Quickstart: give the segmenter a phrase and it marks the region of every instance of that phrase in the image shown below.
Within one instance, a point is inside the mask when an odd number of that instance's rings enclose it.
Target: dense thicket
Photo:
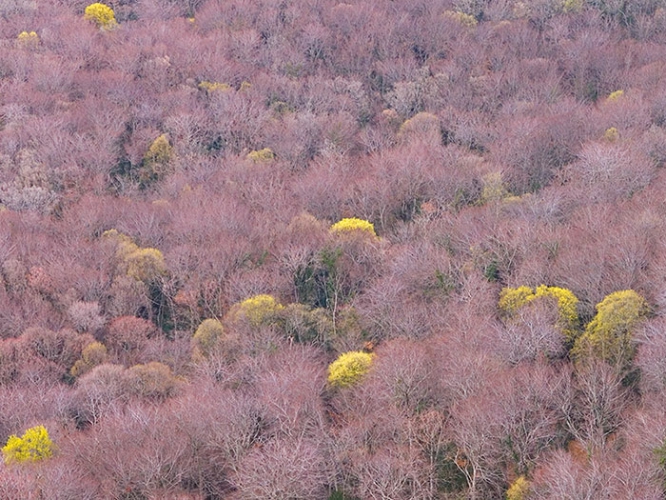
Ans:
[[[661,0],[499,0],[119,0],[91,8],[82,0],[0,0],[0,443],[11,441],[0,469],[0,499],[460,499],[663,498],[666,456],[666,287],[666,170],[666,7]],[[51,441],[42,460],[17,460],[15,450],[37,428]]]

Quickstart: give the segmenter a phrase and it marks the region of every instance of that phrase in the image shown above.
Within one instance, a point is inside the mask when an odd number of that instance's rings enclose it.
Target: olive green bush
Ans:
[[[210,318],[203,321],[199,326],[192,337],[193,355],[196,357],[201,357],[205,358],[209,357],[211,353],[224,333],[224,328],[221,322],[216,319]]]
[[[70,371],[70,374],[74,377],[79,377],[90,371],[94,367],[106,362],[108,357],[108,352],[106,346],[100,342],[95,341],[85,346],[81,354],[81,359],[76,361]]]

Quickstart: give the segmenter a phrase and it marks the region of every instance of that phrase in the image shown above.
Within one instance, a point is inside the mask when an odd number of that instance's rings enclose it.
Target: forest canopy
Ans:
[[[101,3],[76,0],[0,0],[0,435],[5,463],[0,464],[0,499],[192,499],[410,500],[611,498],[662,499],[666,482],[666,253],[666,8],[660,0],[621,2],[594,0],[349,0],[117,0]]]

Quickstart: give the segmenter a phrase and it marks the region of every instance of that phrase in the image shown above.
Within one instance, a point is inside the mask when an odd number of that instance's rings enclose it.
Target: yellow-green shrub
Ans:
[[[135,244],[131,238],[124,234],[119,232],[115,229],[111,229],[106,231],[102,234],[102,238],[113,242],[116,246],[116,257],[121,263],[125,264],[129,255],[139,250],[139,246]]]
[[[477,20],[474,16],[458,11],[444,11],[444,16],[452,20],[457,22],[466,27],[473,27],[478,24]]]
[[[612,102],[616,101],[620,99],[624,96],[624,90],[619,90],[612,92],[607,98],[607,102]]]
[[[163,255],[160,250],[153,248],[142,248],[137,245],[127,236],[114,229],[103,232],[102,237],[110,240],[116,242],[116,256],[122,269],[126,275],[138,281],[149,283],[157,278],[166,274],[167,270]]]
[[[173,155],[173,149],[168,140],[166,134],[162,134],[153,141],[143,158],[144,162],[153,163],[166,163],[170,161]]]
[[[349,233],[355,232],[356,233],[366,233],[376,238],[376,235],[373,224],[369,221],[357,218],[344,218],[330,227],[330,232],[334,234]]]
[[[528,480],[523,476],[519,476],[511,485],[507,491],[506,496],[507,500],[526,500],[529,492],[530,486]]]
[[[633,359],[634,347],[632,343],[632,333],[636,326],[647,316],[649,309],[647,302],[636,292],[632,290],[625,290],[612,293],[605,297],[596,307],[597,312],[594,318],[587,326],[584,333],[577,340],[572,351],[572,355],[575,359],[580,360],[591,357],[603,360],[617,366],[624,367]]]
[[[578,310],[577,310],[579,301],[575,295],[570,290],[559,287],[548,287],[544,285],[540,285],[536,290],[535,294],[535,298],[544,297],[553,297],[557,302],[559,315],[559,322],[565,334],[569,339],[575,335],[579,321]]]
[[[17,37],[17,42],[19,47],[26,48],[36,48],[39,44],[40,40],[38,34],[34,31],[26,32],[28,31],[22,31]]]
[[[214,92],[227,92],[233,89],[231,86],[225,83],[205,81],[203,81],[198,84],[199,88],[209,93]]]
[[[273,151],[269,148],[263,148],[263,149],[249,152],[245,159],[254,163],[268,163],[272,161],[275,157]]]
[[[619,138],[619,133],[616,127],[610,127],[605,131],[604,135],[604,139],[608,141],[609,142],[616,142]]]
[[[504,185],[502,174],[501,172],[493,172],[483,176],[482,180],[483,184],[483,188],[481,196],[482,203],[486,203],[499,201],[507,197],[509,194]]]
[[[107,5],[100,3],[94,3],[87,6],[85,10],[84,17],[86,19],[95,22],[99,27],[108,28],[115,26],[116,24],[115,16],[113,10]]]
[[[535,300],[546,298],[554,299],[557,303],[558,311],[558,326],[560,327],[568,342],[573,342],[578,334],[578,328],[579,318],[577,309],[579,300],[576,297],[570,290],[559,287],[551,287],[544,285],[540,285],[533,291],[530,287],[524,286],[513,288],[504,288],[501,292],[498,307],[506,316],[511,317],[521,308]]]
[[[333,325],[324,308],[312,308],[303,304],[294,303],[286,306],[280,313],[281,321],[281,325],[284,329],[285,334],[290,338],[298,342],[309,343],[326,344],[332,335],[333,329]]]
[[[42,425],[40,425],[26,430],[22,437],[11,435],[8,439],[7,443],[2,449],[6,463],[23,462],[34,462],[51,457],[53,453],[53,443],[49,437],[47,429]]]
[[[115,229],[111,229],[106,231],[102,234],[102,238],[108,240],[112,241],[117,244],[116,251],[116,255],[119,257],[124,259],[125,256],[139,248],[132,240],[131,238],[124,234],[119,232]]]
[[[127,256],[125,261],[127,266],[127,275],[139,281],[145,282],[149,282],[167,273],[163,255],[160,250],[153,248],[139,248]]]
[[[348,387],[353,385],[360,381],[363,376],[370,370],[374,356],[373,354],[360,351],[351,351],[340,355],[328,368],[328,381],[331,386],[338,387]]]
[[[498,305],[499,309],[506,315],[512,315],[534,298],[534,292],[529,286],[521,286],[516,288],[512,288],[508,287],[503,289],[500,293]]]
[[[584,4],[584,0],[565,0],[562,6],[562,8],[565,13],[574,12],[580,12]]]
[[[173,148],[169,142],[166,134],[162,134],[153,141],[144,156],[139,171],[139,179],[140,185],[144,187],[163,178],[170,170],[174,154]]]
[[[249,298],[234,306],[232,316],[233,319],[239,319],[244,318],[251,326],[256,327],[269,323],[274,320],[277,313],[283,309],[283,306],[272,296],[265,293]]]
[[[438,117],[432,113],[424,112],[419,112],[411,118],[406,120],[399,128],[399,134],[402,135],[413,133],[422,134],[430,132],[435,132],[439,133],[440,127],[440,122]]]
[[[222,324],[219,320],[210,318],[203,321],[197,329],[192,338],[192,345],[196,355],[206,357],[208,357],[215,346],[224,333],[224,329]]]

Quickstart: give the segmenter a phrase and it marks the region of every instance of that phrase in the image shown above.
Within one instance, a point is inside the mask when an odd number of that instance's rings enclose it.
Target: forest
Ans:
[[[660,0],[269,0],[0,0],[0,500],[496,500],[662,499],[666,493],[666,150],[666,1]]]

